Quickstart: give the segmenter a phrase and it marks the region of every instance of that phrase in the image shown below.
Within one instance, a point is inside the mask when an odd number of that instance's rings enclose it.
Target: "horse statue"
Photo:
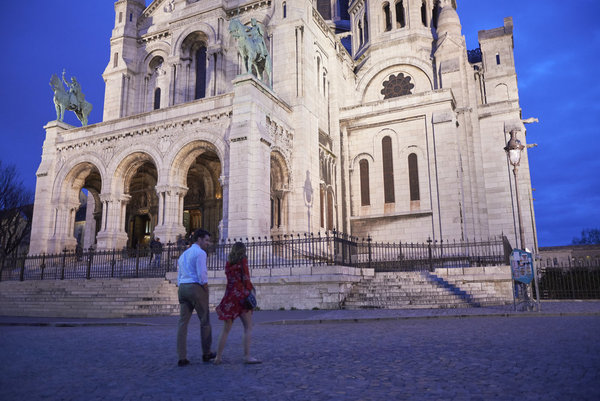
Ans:
[[[237,19],[231,19],[229,26],[229,31],[236,40],[238,51],[243,61],[245,72],[255,74],[261,81],[266,82],[270,87],[271,83],[271,77],[272,65],[270,56],[264,38],[265,34],[264,27],[252,17],[250,28],[246,26]]]
[[[55,105],[57,120],[62,122],[64,119],[64,114],[65,110],[73,111],[84,127],[88,124],[88,117],[92,109],[92,104],[84,100],[84,96],[81,90],[81,88],[75,77],[71,77],[71,83],[64,81],[64,70],[63,72],[63,80],[69,88],[69,91],[65,90],[63,83],[57,75],[53,74],[50,81],[50,85],[54,93],[54,97],[53,100]]]

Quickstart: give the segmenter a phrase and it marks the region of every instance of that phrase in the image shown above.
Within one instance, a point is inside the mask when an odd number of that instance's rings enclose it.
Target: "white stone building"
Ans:
[[[57,121],[48,122],[37,184],[30,252],[55,252],[75,246],[74,223],[82,187],[89,192],[85,245],[96,243],[98,248],[135,246],[156,235],[166,242],[202,226],[220,238],[331,230],[388,241],[474,240],[504,233],[515,245],[518,229],[514,182],[504,149],[510,130],[516,129],[520,140],[525,144],[525,130],[521,117],[513,52],[512,18],[506,18],[502,27],[479,33],[480,51],[467,52],[454,0],[351,0],[348,6],[341,0],[204,0],[154,0],[147,8],[142,0],[120,0],[115,3],[115,24],[110,41],[111,56],[103,75],[106,85],[103,122],[79,128]],[[272,84],[243,73],[236,45],[227,28],[233,17],[248,25],[253,17],[264,24],[273,65]],[[519,170],[520,201],[527,247],[535,247],[535,227],[526,149]]]

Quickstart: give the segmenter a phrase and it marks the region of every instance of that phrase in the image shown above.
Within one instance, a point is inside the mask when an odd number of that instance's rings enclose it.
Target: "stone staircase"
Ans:
[[[496,293],[491,286],[483,286],[479,283],[464,282],[458,277],[439,276],[428,272],[384,272],[376,274],[372,277],[366,277],[354,286],[342,304],[343,309],[368,309],[372,308],[393,309],[438,308],[452,308],[475,307],[506,304],[508,301],[506,297]]]
[[[78,280],[10,281],[0,282],[0,315],[9,316],[29,316],[83,318],[111,318],[168,315],[179,315],[179,306],[176,286],[163,278],[118,279],[109,279]]]

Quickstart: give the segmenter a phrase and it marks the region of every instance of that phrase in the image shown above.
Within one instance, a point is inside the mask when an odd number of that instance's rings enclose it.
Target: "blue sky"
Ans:
[[[539,246],[566,245],[585,228],[600,228],[600,82],[598,78],[600,55],[600,3],[596,0],[547,1],[537,0],[458,0],[458,11],[469,50],[478,47],[477,31],[503,26],[503,17],[513,16],[514,26],[515,56],[523,118],[537,117],[541,122],[527,126],[527,142],[538,143],[529,153]],[[87,100],[94,104],[89,123],[96,123],[102,120],[104,85],[101,75],[109,60],[109,41],[114,21],[113,0],[32,0],[5,2],[1,16],[0,33],[3,38],[3,61],[0,66],[5,82],[0,98],[0,159],[4,163],[15,164],[26,186],[33,191],[35,187],[35,174],[41,158],[45,124],[56,118],[49,81],[52,74],[60,74],[66,68],[68,78],[73,75],[80,81]],[[67,111],[64,122],[80,126],[73,113]]]

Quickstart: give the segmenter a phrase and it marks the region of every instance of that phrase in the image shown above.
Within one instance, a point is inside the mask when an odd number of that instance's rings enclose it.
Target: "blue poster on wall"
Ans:
[[[533,262],[532,253],[524,251],[525,250],[514,249],[511,254],[510,259],[511,269],[513,280],[526,284],[530,284],[533,279]]]

